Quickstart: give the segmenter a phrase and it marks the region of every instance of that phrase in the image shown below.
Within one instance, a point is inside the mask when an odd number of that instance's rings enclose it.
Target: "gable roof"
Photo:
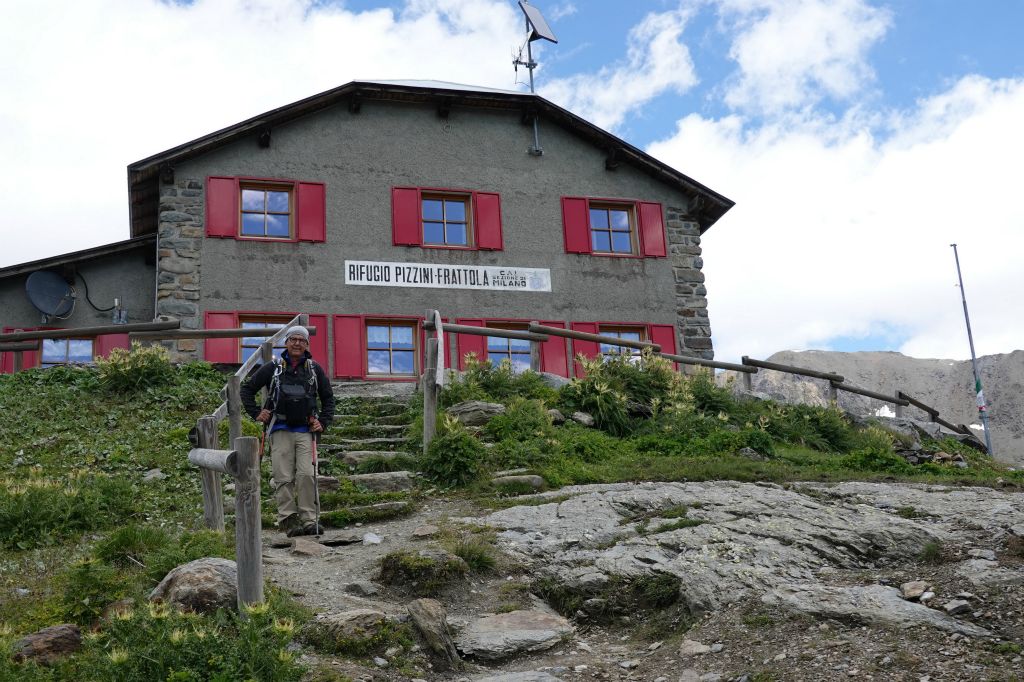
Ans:
[[[684,193],[690,200],[691,217],[699,223],[702,233],[733,206],[734,202],[630,144],[567,110],[535,94],[434,81],[353,81],[341,86],[272,110],[128,165],[131,236],[136,237],[157,232],[159,188],[162,174],[172,179],[174,163],[196,157],[250,135],[259,134],[308,114],[344,103],[356,112],[364,101],[382,101],[435,104],[439,109],[466,108],[502,109],[520,112],[524,124],[539,116],[568,130],[606,152],[606,168],[613,170],[619,163],[627,163]]]
[[[147,254],[151,253],[150,249],[156,242],[155,234],[136,237],[130,239],[89,248],[33,261],[11,265],[0,269],[0,280],[24,274],[29,274],[38,270],[87,262],[99,258],[135,250],[145,249]]]

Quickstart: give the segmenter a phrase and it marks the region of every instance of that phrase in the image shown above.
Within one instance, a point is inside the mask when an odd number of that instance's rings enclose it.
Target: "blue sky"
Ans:
[[[536,0],[560,41],[539,46],[538,93],[622,137],[738,202],[705,236],[703,247],[715,348],[721,360],[764,356],[782,349],[895,350],[919,357],[966,358],[968,350],[950,242],[958,242],[978,353],[1003,353],[1024,347],[1024,269],[1018,265],[1024,245],[1024,203],[1016,201],[1024,143],[1024,47],[1019,39],[1024,3],[1017,0],[616,0]],[[524,39],[521,16],[514,0],[197,0],[179,3],[156,0],[41,0],[7,8],[0,34],[0,156],[0,199],[5,207],[0,267],[127,238],[126,164],[265,111],[358,78],[434,79],[504,88],[526,88],[523,70],[517,86],[510,59]]]

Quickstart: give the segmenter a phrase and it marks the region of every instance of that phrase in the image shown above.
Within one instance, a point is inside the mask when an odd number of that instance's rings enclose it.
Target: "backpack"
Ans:
[[[278,357],[274,359],[275,369],[271,382],[270,393],[274,398],[274,411],[278,421],[282,421],[287,425],[293,427],[308,425],[310,416],[315,415],[318,390],[318,382],[315,362],[311,359],[307,359],[305,363],[309,373],[309,379],[301,384],[282,383],[281,376],[284,370],[284,363],[282,358]]]

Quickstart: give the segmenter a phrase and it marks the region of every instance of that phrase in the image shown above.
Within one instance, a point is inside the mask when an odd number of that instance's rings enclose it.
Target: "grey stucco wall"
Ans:
[[[87,281],[89,297],[98,308],[112,307],[115,296],[121,298],[129,313],[129,322],[148,322],[153,319],[154,311],[153,291],[155,274],[150,245],[133,250],[75,263],[74,267]],[[0,308],[2,312],[1,326],[26,327],[41,327],[41,313],[32,306],[25,293],[25,284],[28,274],[0,279]],[[88,304],[82,278],[76,277],[74,284],[77,294],[77,302],[71,316],[65,320],[51,320],[46,326],[60,328],[70,328],[112,324],[112,312],[99,312]],[[58,266],[50,269],[62,274],[64,267]]]
[[[542,158],[527,155],[533,132],[515,113],[454,109],[447,120],[437,117],[434,107],[365,102],[359,115],[339,106],[274,129],[270,148],[259,148],[254,136],[176,166],[174,186],[162,186],[160,225],[161,266],[158,311],[182,318],[184,327],[198,326],[205,310],[244,310],[413,315],[435,307],[447,316],[677,324],[679,350],[710,358],[712,352],[697,225],[686,220],[686,196],[627,165],[606,171],[604,152],[555,125],[541,121]],[[325,182],[327,195],[327,242],[322,244],[261,242],[203,238],[203,192],[209,175],[266,177]],[[492,191],[501,195],[504,247],[502,251],[460,251],[391,245],[391,187],[402,185]],[[560,197],[567,195],[662,202],[669,230],[669,258],[617,258],[564,253]],[[552,274],[552,293],[514,293],[467,290],[365,287],[344,285],[345,259],[548,268]],[[198,351],[193,344],[178,344],[183,359]]]

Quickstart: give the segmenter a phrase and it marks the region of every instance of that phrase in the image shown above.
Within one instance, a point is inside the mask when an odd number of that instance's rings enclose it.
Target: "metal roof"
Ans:
[[[29,262],[17,264],[0,269],[0,279],[3,279],[36,271],[42,269],[65,265],[138,249],[155,243],[156,234],[149,234],[121,241]]]
[[[517,110],[526,122],[538,115],[570,131],[605,151],[607,155],[606,167],[612,168],[621,163],[627,163],[681,191],[689,197],[691,217],[699,223],[702,233],[733,206],[734,202],[630,144],[567,110],[535,94],[433,81],[355,81],[272,110],[131,164],[128,168],[131,235],[136,237],[157,232],[160,171],[172,171],[175,163],[199,156],[249,135],[258,134],[306,115],[334,106],[344,104],[356,111],[363,101],[384,101],[414,103],[433,103],[445,107]]]

